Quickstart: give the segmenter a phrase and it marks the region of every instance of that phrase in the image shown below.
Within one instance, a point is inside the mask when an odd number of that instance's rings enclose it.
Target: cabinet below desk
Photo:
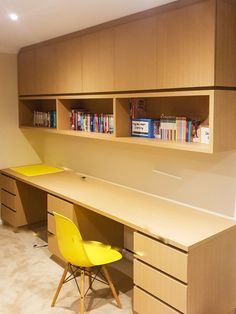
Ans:
[[[134,309],[140,314],[152,314],[155,308],[157,313],[169,314],[173,313],[196,314],[235,314],[236,298],[236,252],[235,248],[236,232],[235,227],[218,234],[216,237],[210,238],[185,252],[161,242],[146,235],[136,232],[134,234],[134,249],[136,253],[134,264]]]
[[[17,227],[41,221],[46,220],[46,200],[47,194],[42,190],[33,187],[29,185],[10,177],[4,174],[1,174],[1,217],[3,221],[15,227]]]

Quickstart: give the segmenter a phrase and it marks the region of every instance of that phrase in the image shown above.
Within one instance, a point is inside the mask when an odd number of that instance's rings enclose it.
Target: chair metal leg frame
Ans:
[[[55,304],[63,284],[73,279],[75,280],[78,290],[80,294],[80,314],[84,314],[84,298],[92,287],[93,282],[96,280],[105,284],[109,285],[110,288],[118,307],[121,308],[122,306],[110,276],[107,269],[104,265],[99,267],[95,275],[93,276],[90,269],[87,269],[83,267],[79,267],[72,265],[68,262],[65,267],[52,302],[51,307],[54,307]],[[89,275],[89,286],[85,293],[84,288],[85,275]],[[79,269],[80,273],[80,287],[78,284],[76,277],[78,277],[77,273]],[[99,272],[106,281],[102,280],[98,278],[97,277]],[[66,276],[69,270],[71,273],[66,279]],[[72,266],[76,268],[73,270]]]

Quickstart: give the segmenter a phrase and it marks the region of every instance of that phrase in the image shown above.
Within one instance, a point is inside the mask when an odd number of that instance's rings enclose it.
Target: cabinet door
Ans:
[[[214,86],[214,29],[215,25],[214,8],[214,1],[208,0],[189,5],[161,13],[157,15],[157,88],[174,88],[204,86]]]
[[[22,51],[19,55],[18,61],[19,83],[19,94],[22,95],[58,94],[65,93],[74,93],[82,91],[82,74],[81,51],[80,38],[73,38],[36,47],[29,50],[27,49]]]
[[[155,37],[156,19],[152,17],[121,25],[115,28],[115,74],[115,91],[132,90],[136,90],[151,89],[155,88],[156,82],[156,35]]]
[[[35,86],[37,79],[35,76],[36,51],[35,49],[34,49],[28,49],[20,52],[18,56],[18,83],[19,95],[27,95],[34,94],[36,90]]]
[[[113,29],[108,29],[82,36],[82,48],[83,54],[82,58],[83,74],[83,92],[97,92],[112,91],[114,88],[113,84],[114,70],[114,40]]]

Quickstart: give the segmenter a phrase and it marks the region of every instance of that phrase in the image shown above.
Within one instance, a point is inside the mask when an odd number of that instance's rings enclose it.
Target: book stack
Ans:
[[[72,109],[70,115],[70,129],[78,131],[94,132],[101,133],[107,133],[112,134],[113,132],[113,115],[111,114],[106,114],[100,113],[102,114],[95,114],[87,112],[87,110],[83,109]]]
[[[50,111],[46,112],[38,111],[34,111],[33,116],[33,126],[36,127],[41,127],[56,128],[56,111]]]
[[[191,120],[185,117],[165,116],[161,116],[161,118],[157,120],[154,121],[154,137],[157,138],[167,141],[181,141],[190,142],[191,140],[192,124]]]

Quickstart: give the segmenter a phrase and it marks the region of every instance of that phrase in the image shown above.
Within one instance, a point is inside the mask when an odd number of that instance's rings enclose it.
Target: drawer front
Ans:
[[[64,260],[59,250],[56,237],[55,235],[48,233],[48,249],[51,253],[59,258],[64,261]]]
[[[143,291],[137,287],[134,287],[134,300],[133,298],[134,310],[139,314],[155,314],[153,313],[160,314],[178,314],[180,313],[171,308],[167,305],[158,300],[147,293]]]
[[[187,298],[187,286],[184,284],[176,280],[141,262],[135,259],[134,264],[134,283],[138,286],[160,299],[172,306],[181,312],[186,313]]]
[[[1,203],[14,210],[16,210],[16,206],[15,201],[16,196],[3,190],[1,190]]]
[[[144,261],[149,264],[161,270],[162,271],[167,273],[174,277],[178,278],[182,281],[187,283],[187,265],[188,255],[185,253],[152,239],[137,232],[134,232],[134,251],[138,254],[137,258]]]
[[[47,205],[48,212],[52,213],[53,211],[63,215],[72,220],[74,219],[74,204],[68,202],[52,195],[48,194]]]
[[[49,232],[55,235],[56,234],[56,230],[55,219],[53,215],[52,214],[48,214],[47,216],[48,230]]]
[[[9,177],[2,174],[1,177],[1,188],[11,193],[16,195],[17,189],[16,185],[16,181],[13,179]]]
[[[1,216],[2,220],[15,227],[17,226],[17,217],[16,212],[8,208],[2,204],[1,205]]]

